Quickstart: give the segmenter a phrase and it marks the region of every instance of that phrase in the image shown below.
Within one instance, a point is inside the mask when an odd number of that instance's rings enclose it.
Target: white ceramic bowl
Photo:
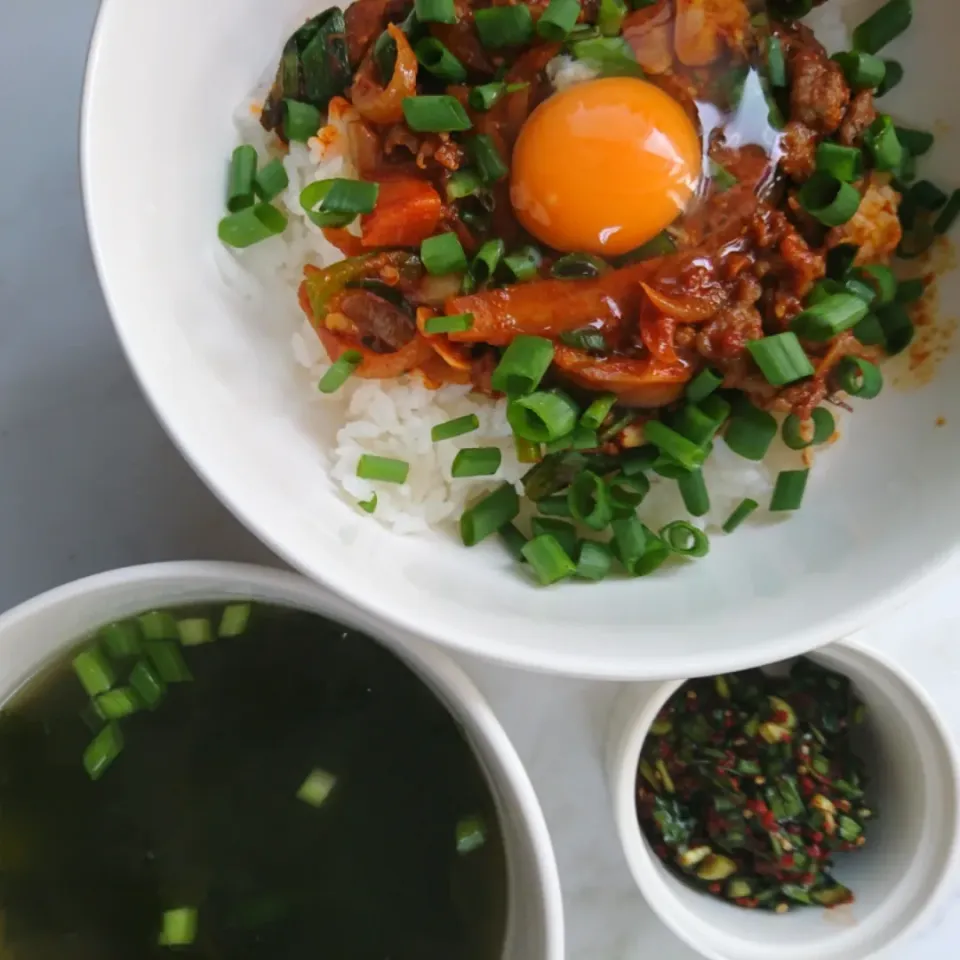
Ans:
[[[817,662],[850,678],[868,711],[863,755],[871,775],[871,805],[878,811],[865,846],[854,854],[838,856],[835,875],[855,892],[855,903],[830,910],[799,908],[782,915],[737,907],[691,889],[661,865],[639,826],[636,810],[637,765],[642,745],[658,712],[683,681],[660,685],[644,684],[627,687],[613,704],[607,746],[607,767],[615,819],[628,864],[643,895],[661,919],[678,937],[712,960],[863,960],[915,928],[938,906],[945,881],[957,864],[959,851],[958,760],[949,735],[924,692],[893,663],[857,644],[840,642],[811,655]]]
[[[104,0],[91,50],[82,139],[85,198],[94,254],[120,339],[151,403],[187,458],[236,515],[291,564],[383,617],[461,650],[527,667],[606,678],[663,678],[717,672],[784,658],[850,632],[954,548],[960,536],[957,502],[960,448],[952,433],[960,423],[960,353],[947,357],[933,383],[921,390],[889,388],[875,401],[861,404],[836,448],[818,462],[801,513],[788,520],[715,538],[709,559],[645,580],[537,589],[517,571],[496,542],[467,550],[452,538],[396,537],[338,497],[327,480],[320,450],[336,424],[317,429],[307,412],[309,388],[291,357],[289,329],[249,310],[227,286],[216,266],[216,224],[222,213],[225,160],[235,145],[234,110],[276,62],[283,42],[301,20],[329,4],[320,0]],[[950,0],[916,3],[915,27],[889,51],[906,66],[906,79],[883,106],[918,128],[959,117],[953,72],[960,6]],[[939,129],[936,148],[923,173],[955,187],[960,125]],[[881,0],[829,0],[848,14],[851,24]],[[941,284],[941,299],[948,307],[960,300],[960,277],[956,272]]]
[[[459,723],[485,769],[500,812],[508,860],[509,908],[508,928],[503,960],[564,960],[564,931],[561,892],[553,850],[539,803],[521,761],[491,709],[469,678],[439,650],[396,629],[386,629],[367,615],[297,575],[257,567],[220,563],[170,563],[123,569],[76,582],[39,596],[0,617],[0,704],[59,649],[74,642],[91,629],[142,610],[166,605],[248,598],[318,613],[370,634],[402,659],[429,685]]]

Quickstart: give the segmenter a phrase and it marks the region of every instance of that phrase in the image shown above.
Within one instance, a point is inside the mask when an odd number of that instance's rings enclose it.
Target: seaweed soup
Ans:
[[[9,960],[130,960],[145,957],[294,960],[499,960],[506,935],[507,862],[490,787],[459,727],[436,697],[401,661],[373,641],[315,615],[267,606],[235,604],[154,612],[107,627],[61,655],[0,710],[0,959]]]

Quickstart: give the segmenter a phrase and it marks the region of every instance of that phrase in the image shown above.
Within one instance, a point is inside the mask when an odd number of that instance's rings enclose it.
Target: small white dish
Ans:
[[[395,629],[387,628],[333,595],[294,574],[250,566],[209,562],[181,562],[122,569],[88,578],[45,593],[0,616],[0,704],[6,700],[61,648],[74,643],[87,632],[103,624],[158,606],[247,598],[317,613],[370,634],[408,664],[432,689],[462,727],[485,770],[499,808],[508,861],[508,929],[502,960],[564,960],[564,929],[562,899],[556,863],[542,810],[524,767],[497,718],[470,679],[439,650]]]
[[[611,714],[606,759],[615,820],[628,865],[646,901],[675,935],[711,960],[863,960],[915,928],[936,908],[947,877],[959,859],[958,759],[949,735],[925,693],[893,663],[857,643],[836,643],[810,656],[813,660],[850,678],[868,712],[865,760],[871,777],[870,798],[878,813],[863,850],[837,858],[836,877],[855,892],[855,903],[832,909],[798,908],[786,914],[744,909],[691,889],[664,867],[644,837],[636,812],[637,765],[642,745],[659,710],[685,681],[628,686],[616,700]]]

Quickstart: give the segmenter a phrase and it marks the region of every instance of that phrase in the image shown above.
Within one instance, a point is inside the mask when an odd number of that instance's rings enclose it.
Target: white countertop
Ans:
[[[0,90],[4,91],[5,148],[0,164],[0,610],[63,581],[113,567],[165,559],[217,558],[279,564],[273,556],[229,516],[184,463],[153,418],[124,363],[94,276],[82,216],[76,150],[82,70],[98,0],[4,0],[0,44]],[[615,685],[538,677],[471,661],[464,664],[488,695],[529,767],[553,832],[565,892],[570,960],[693,960],[694,956],[656,921],[633,886],[618,847],[600,768],[599,749]],[[952,588],[960,569],[957,563],[885,626],[877,642],[900,658],[935,697],[960,736],[960,605]],[[960,946],[960,909],[955,895],[923,934],[889,952],[889,960],[954,958]]]

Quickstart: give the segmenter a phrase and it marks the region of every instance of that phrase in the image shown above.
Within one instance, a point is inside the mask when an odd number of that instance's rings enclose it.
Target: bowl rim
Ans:
[[[903,575],[887,592],[854,604],[844,612],[825,617],[818,615],[804,626],[786,628],[761,644],[735,650],[705,649],[679,659],[661,653],[651,662],[650,653],[597,658],[589,650],[518,646],[508,631],[499,636],[473,629],[468,616],[457,621],[423,618],[421,610],[384,601],[378,592],[366,590],[347,565],[316,562],[308,551],[285,545],[249,505],[246,498],[231,491],[228,472],[216,469],[204,456],[202,446],[165,415],[160,378],[151,378],[145,365],[138,362],[133,326],[121,320],[110,282],[112,255],[101,241],[98,214],[92,198],[95,173],[93,158],[94,132],[91,125],[97,74],[104,51],[104,38],[109,18],[124,0],[101,0],[89,47],[80,110],[79,151],[84,214],[93,262],[116,335],[132,372],[157,421],[188,464],[227,509],[266,546],[293,568],[385,621],[448,648],[503,665],[549,674],[599,680],[659,681],[691,673],[692,662],[701,675],[746,669],[760,662],[773,662],[802,654],[852,633],[903,605],[915,591],[960,552],[960,541],[939,546]]]
[[[520,820],[530,848],[530,870],[537,878],[535,902],[543,927],[543,960],[563,960],[565,948],[565,919],[559,873],[552,839],[537,795],[524,763],[491,705],[462,667],[443,649],[385,623],[297,573],[260,566],[222,561],[171,561],[119,568],[79,579],[43,592],[0,614],[0,650],[11,630],[21,628],[42,613],[90,594],[113,595],[118,589],[139,585],[149,588],[190,580],[221,584],[210,589],[211,595],[243,597],[250,595],[273,597],[272,603],[285,603],[325,615],[371,635],[397,657],[398,649],[409,654],[400,658],[423,680],[432,682],[464,717],[469,717],[473,725],[473,735],[495,753],[500,769],[496,778],[508,787],[511,800],[505,811]],[[48,658],[42,655],[31,660],[32,667],[40,665]],[[61,648],[71,638],[65,638],[56,645]],[[9,693],[19,689],[15,682]]]
[[[677,900],[669,885],[653,879],[655,859],[638,821],[634,797],[639,755],[652,723],[662,707],[690,678],[648,685],[641,689],[626,687],[620,695],[625,701],[620,711],[616,700],[607,735],[607,777],[614,821],[623,856],[640,893],[662,923],[683,942],[709,960],[736,960],[731,955],[697,939],[672,911],[660,908],[664,900],[672,901],[680,914],[692,914],[691,910]],[[951,894],[950,879],[960,867],[960,749],[936,704],[910,673],[889,657],[868,647],[860,640],[846,639],[811,652],[838,656],[843,662],[858,661],[904,685],[930,724],[933,733],[946,755],[949,769],[944,772],[943,781],[953,786],[953,816],[943,824],[943,833],[947,835],[947,849],[938,869],[930,870],[933,890],[919,909],[890,932],[884,943],[884,950],[918,930]],[[856,944],[851,942],[849,956],[854,960],[866,960],[874,951],[857,952]],[[699,922],[709,927],[711,922],[700,915]],[[837,927],[836,938],[844,936],[846,931]]]

